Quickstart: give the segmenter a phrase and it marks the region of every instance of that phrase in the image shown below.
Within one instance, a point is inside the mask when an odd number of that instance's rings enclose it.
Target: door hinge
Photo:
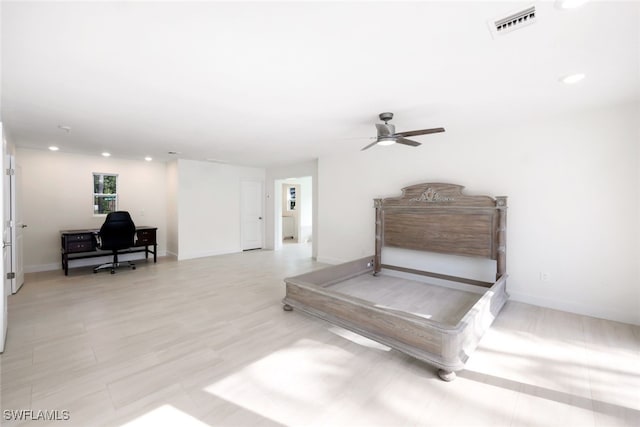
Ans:
[[[5,170],[5,174],[8,175],[12,176],[15,175],[15,169],[9,168]]]
[[[9,279],[15,279],[16,277],[16,276],[15,272],[10,272],[6,274],[6,278]]]

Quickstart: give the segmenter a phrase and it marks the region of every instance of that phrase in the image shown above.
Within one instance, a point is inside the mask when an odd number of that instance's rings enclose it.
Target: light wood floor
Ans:
[[[88,268],[74,269],[67,278],[59,271],[28,275],[23,289],[9,300],[9,333],[5,352],[1,358],[2,410],[67,410],[73,425],[184,426],[242,425],[247,426],[304,425],[325,426],[380,425],[595,426],[640,425],[640,327],[575,315],[509,301],[457,379],[451,383],[440,382],[433,367],[297,312],[283,312],[280,301],[284,294],[283,277],[321,267],[310,260],[310,249],[304,245],[286,245],[282,252],[261,251],[184,261],[163,260],[156,265],[141,263],[137,269],[93,275]],[[70,422],[36,421],[32,425],[66,425]],[[3,426],[20,424],[6,421],[3,411]]]

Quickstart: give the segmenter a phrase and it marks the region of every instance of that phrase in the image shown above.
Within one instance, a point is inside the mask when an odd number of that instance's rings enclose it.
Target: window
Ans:
[[[117,210],[117,175],[113,174],[99,173],[93,173],[93,187],[94,209],[94,215],[104,215]]]

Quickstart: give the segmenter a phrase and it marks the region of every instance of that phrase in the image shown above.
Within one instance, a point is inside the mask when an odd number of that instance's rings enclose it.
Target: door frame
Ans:
[[[12,294],[17,293],[24,283],[24,264],[20,265],[18,260],[22,261],[23,241],[23,236],[18,234],[23,234],[23,228],[27,227],[22,223],[17,222],[23,218],[18,218],[18,191],[17,186],[20,179],[20,170],[17,164],[15,155],[11,154],[9,156],[11,165],[10,167],[12,172],[9,176],[10,182],[10,200],[11,232],[11,272],[15,273],[11,279],[11,290]]]
[[[8,277],[6,269],[7,267],[7,256],[8,258],[8,268],[11,268],[11,228],[10,207],[11,199],[10,194],[7,194],[10,184],[11,169],[10,150],[8,143],[5,137],[4,129],[0,122],[0,132],[2,136],[2,184],[0,187],[0,198],[2,201],[2,212],[0,215],[2,219],[3,261],[0,265],[0,275],[2,282],[0,309],[1,313],[0,328],[0,354],[4,351],[8,327],[8,296],[11,292],[12,286],[11,281]]]

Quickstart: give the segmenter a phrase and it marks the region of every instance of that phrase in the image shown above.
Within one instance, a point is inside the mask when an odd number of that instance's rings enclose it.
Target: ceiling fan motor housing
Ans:
[[[395,133],[395,127],[393,124],[389,124],[385,123],[386,124],[377,124],[375,125],[377,130],[378,135],[378,138],[385,137],[390,137],[394,135]]]
[[[379,116],[380,120],[384,121],[385,123],[393,118],[393,113],[389,112],[382,112],[384,113],[380,113]]]

